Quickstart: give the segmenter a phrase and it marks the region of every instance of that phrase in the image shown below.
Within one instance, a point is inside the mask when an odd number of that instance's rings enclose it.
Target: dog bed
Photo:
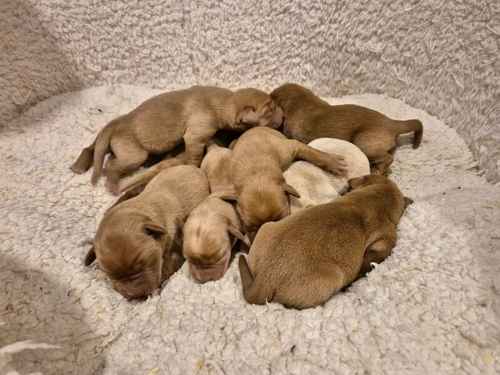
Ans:
[[[112,289],[103,274],[94,267],[84,268],[82,261],[103,212],[115,199],[105,191],[103,181],[95,188],[91,186],[89,173],[75,176],[69,169],[70,164],[107,121],[125,112],[159,91],[147,88],[117,85],[92,88],[53,97],[29,109],[1,133],[0,152],[2,157],[0,241],[0,347],[26,340],[43,344],[26,346],[26,350],[0,350],[0,373],[8,373],[7,369],[24,374],[38,371],[44,374],[448,374],[500,374],[500,225],[500,188],[487,183],[477,172],[477,166],[464,142],[455,131],[423,111],[412,108],[400,101],[379,95],[366,95],[327,99],[332,103],[355,103],[378,110],[396,119],[420,118],[424,125],[424,141],[416,151],[406,142],[397,150],[391,174],[405,194],[415,200],[403,217],[399,227],[399,240],[392,256],[344,292],[335,296],[324,306],[302,311],[288,310],[279,305],[251,306],[244,303],[236,261],[221,281],[199,285],[190,279],[186,265],[163,285],[161,293],[143,302],[128,302]]]

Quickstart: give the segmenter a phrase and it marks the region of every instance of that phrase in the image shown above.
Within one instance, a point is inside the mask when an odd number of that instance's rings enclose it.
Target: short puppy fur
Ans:
[[[384,176],[376,175],[369,175],[350,180],[352,191],[333,202],[303,210],[278,222],[265,224],[259,231],[251,247],[247,261],[244,256],[239,256],[239,267],[245,300],[252,304],[264,304],[268,302],[277,302],[286,306],[301,309],[322,305],[337,292],[365,273],[369,271],[371,262],[379,263],[389,256],[396,243],[397,233],[397,226],[406,207],[412,201],[403,195],[395,184]]]
[[[346,192],[348,188],[348,180],[354,178],[370,174],[370,167],[369,162],[366,156],[358,147],[351,143],[343,140],[332,138],[319,138],[309,143],[309,146],[324,152],[337,154],[343,156],[347,166],[347,172],[346,176],[335,176],[305,161],[295,161],[284,173],[285,181],[296,189],[300,195],[300,198],[294,197],[290,197],[291,211],[292,214],[306,208],[330,202]]]
[[[231,162],[231,178],[235,188],[237,205],[236,207],[247,232],[256,232],[260,226],[266,222],[279,220],[289,215],[290,209],[288,195],[299,196],[296,190],[285,182],[283,171],[290,166],[294,160],[304,160],[335,174],[344,174],[346,170],[346,164],[341,156],[333,154],[328,154],[310,147],[298,141],[288,139],[278,131],[273,129],[260,127],[248,130],[240,137],[233,147]]]
[[[184,230],[183,255],[189,263],[190,272],[195,280],[202,283],[219,279],[226,273],[231,257],[232,249],[238,239],[243,241],[249,248],[250,244],[248,238],[242,232],[242,225],[233,205],[222,200],[221,196],[234,192],[229,171],[229,165],[232,152],[227,148],[212,144],[208,147],[207,154],[202,161],[201,168],[207,175],[210,187],[211,195],[192,211],[185,223]]]
[[[249,247],[250,243],[247,237],[243,235],[240,221],[232,204],[224,201],[216,195],[211,195],[192,211],[185,223],[184,228],[183,254],[189,264],[190,273],[195,280],[201,283],[218,280],[224,275],[228,268],[230,261],[233,247],[238,239],[244,242]]]
[[[165,93],[149,99],[128,114],[121,116],[107,124],[99,133],[93,143],[84,149],[71,168],[76,173],[84,173],[93,165],[92,183],[96,184],[102,172],[104,160],[107,153],[112,153],[105,166],[108,189],[117,195],[119,189],[118,182],[120,178],[138,169],[147,159],[149,155],[161,154],[171,150],[184,141],[185,151],[182,156],[182,162],[199,167],[207,143],[219,129],[228,129],[242,131],[254,126],[280,127],[284,118],[281,109],[274,104],[269,95],[259,90],[250,88],[233,91],[216,87],[194,86],[188,89]]]
[[[128,299],[146,297],[159,288],[162,282],[170,277],[183,264],[182,249],[182,226],[190,212],[209,195],[208,182],[203,171],[193,166],[177,166],[164,171],[157,176],[136,196],[137,192],[130,193],[107,211],[99,225],[94,242],[94,247],[89,250],[85,262],[88,266],[96,258],[99,266],[110,278],[114,289]]]
[[[283,109],[285,116],[283,131],[289,137],[307,143],[318,138],[338,138],[354,143],[366,154],[372,166],[372,173],[386,174],[393,160],[393,154],[395,150],[397,137],[401,134],[414,132],[413,148],[417,148],[421,142],[423,134],[422,123],[416,119],[401,121],[391,119],[379,112],[363,107],[355,105],[331,105],[317,96],[311,91],[297,84],[287,83],[274,90],[271,95],[274,101]]]

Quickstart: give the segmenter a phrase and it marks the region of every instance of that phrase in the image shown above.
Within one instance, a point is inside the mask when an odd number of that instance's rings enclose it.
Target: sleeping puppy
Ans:
[[[220,279],[226,272],[230,261],[232,249],[238,238],[249,247],[250,245],[248,238],[242,234],[242,225],[233,205],[220,199],[225,194],[230,194],[234,192],[229,172],[231,154],[231,150],[212,143],[208,148],[208,152],[201,164],[201,168],[207,175],[210,188],[212,194],[193,210],[186,221],[184,228],[183,254],[189,263],[190,272],[194,279],[201,283]]]
[[[370,174],[370,168],[368,159],[358,147],[351,143],[339,139],[329,138],[319,138],[309,143],[309,146],[324,152],[337,154],[343,156],[347,166],[347,176],[335,176],[305,161],[300,161],[294,162],[284,173],[285,182],[295,188],[300,195],[300,198],[290,196],[290,202],[291,212],[292,214],[302,209],[333,201],[341,195],[345,193],[348,187],[348,179],[352,179],[358,177]]]
[[[232,204],[224,201],[217,195],[211,195],[192,211],[185,223],[184,228],[183,254],[189,263],[190,273],[196,281],[203,283],[209,281],[214,281],[220,279],[224,275],[228,268],[230,262],[232,249],[238,239],[242,241],[250,248],[250,243],[247,237],[242,234],[241,229],[241,223]]]
[[[164,171],[157,176],[136,196],[137,192],[131,193],[107,211],[99,225],[94,243],[85,260],[85,264],[90,265],[96,258],[100,267],[110,278],[114,289],[128,299],[146,297],[159,288],[162,282],[170,277],[183,264],[182,249],[182,226],[189,213],[209,195],[208,183],[204,173],[198,168],[191,166],[177,166]]]
[[[161,154],[173,149],[184,141],[185,149],[182,158],[183,163],[199,166],[207,143],[219,129],[228,129],[242,131],[254,126],[280,127],[284,118],[281,109],[274,104],[269,95],[259,90],[250,88],[233,91],[216,87],[194,86],[188,89],[164,93],[146,101],[129,113],[111,121],[101,130],[92,144],[84,149],[71,168],[76,173],[84,173],[93,166],[92,184],[96,184],[101,174],[105,157],[108,152],[112,152],[113,157],[109,159],[106,165],[107,184],[110,192],[118,193],[118,182],[121,177],[138,169],[147,159],[149,155]]]
[[[346,165],[344,160],[340,155],[324,153],[295,140],[290,140],[276,130],[268,128],[261,127],[248,130],[239,138],[233,148],[231,162],[231,178],[235,188],[237,205],[236,207],[247,232],[255,232],[265,222],[279,220],[288,215],[290,211],[288,195],[299,196],[296,190],[285,182],[283,172],[295,160],[304,160],[335,174],[344,174],[346,170]]]
[[[201,164],[200,168],[206,173],[209,183],[210,191],[211,193],[226,194],[234,194],[234,185],[233,185],[230,172],[232,152],[230,148],[222,147],[212,142],[207,148],[207,152]]]
[[[351,192],[333,202],[303,210],[278,222],[265,224],[259,231],[251,247],[247,261],[244,256],[239,256],[239,265],[244,297],[247,302],[254,304],[264,304],[268,302],[277,302],[286,306],[301,309],[322,305],[337,292],[365,273],[369,271],[371,262],[379,263],[389,256],[396,243],[397,233],[397,225],[405,209],[411,200],[404,197],[396,185],[384,176],[376,175],[369,175],[350,180]]]
[[[414,132],[413,148],[417,148],[421,142],[423,134],[422,123],[417,119],[404,121],[392,120],[381,113],[367,108],[355,105],[331,105],[318,97],[311,91],[297,84],[288,83],[277,88],[271,93],[271,97],[283,110],[285,114],[284,133],[289,137],[307,143],[315,139],[324,137],[342,139],[354,143],[366,154],[373,168],[373,173],[386,174],[393,160],[393,154],[396,147],[396,140],[399,134]]]

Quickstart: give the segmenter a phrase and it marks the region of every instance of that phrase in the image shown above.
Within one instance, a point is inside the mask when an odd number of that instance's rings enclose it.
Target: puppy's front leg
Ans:
[[[210,140],[215,135],[216,131],[207,126],[202,130],[193,131],[189,129],[184,136],[185,147],[185,151],[182,157],[186,164],[191,164],[199,167],[203,158],[206,146]]]
[[[303,160],[311,163],[319,167],[337,175],[345,175],[347,171],[347,165],[343,157],[339,155],[326,153],[315,149],[299,141],[293,140],[289,140],[291,148],[292,146],[293,152],[294,160]]]

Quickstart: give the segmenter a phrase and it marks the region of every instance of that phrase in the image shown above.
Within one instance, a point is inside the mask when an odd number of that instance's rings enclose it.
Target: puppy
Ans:
[[[236,196],[231,197],[238,202],[236,208],[247,232],[255,232],[265,222],[279,220],[288,215],[290,211],[288,195],[299,197],[298,192],[284,181],[283,172],[295,160],[301,159],[336,174],[344,174],[346,170],[346,165],[344,160],[340,155],[324,153],[295,140],[290,140],[276,130],[268,128],[261,127],[248,130],[240,137],[234,146],[231,161],[231,178],[235,188]]]
[[[318,97],[311,91],[297,84],[288,83],[277,88],[271,93],[271,97],[283,110],[285,114],[284,133],[289,137],[307,143],[315,139],[325,137],[342,139],[353,143],[361,149],[367,156],[373,168],[373,173],[386,174],[393,160],[393,154],[396,147],[396,140],[399,134],[414,132],[413,148],[417,148],[421,142],[423,134],[422,123],[417,119],[404,121],[393,120],[376,111],[356,105],[337,105],[333,106]]]
[[[228,148],[222,147],[212,142],[207,149],[207,153],[202,162],[200,168],[206,173],[209,183],[211,193],[216,193],[220,195],[225,194],[234,194],[234,186],[232,182],[230,171],[231,165],[232,150]]]
[[[266,223],[259,231],[251,247],[247,261],[244,256],[239,256],[239,267],[245,300],[252,304],[264,304],[268,302],[277,302],[289,307],[300,309],[312,307],[325,303],[332,295],[348,285],[358,277],[369,271],[371,262],[379,263],[389,256],[396,243],[397,225],[405,209],[411,200],[404,197],[396,185],[384,176],[376,175],[370,175],[350,180],[351,192],[333,202],[309,208],[275,223]]]
[[[368,159],[365,155],[358,147],[351,143],[339,139],[329,138],[319,138],[309,143],[309,146],[324,152],[337,154],[343,156],[347,166],[347,175],[343,177],[333,175],[307,162],[301,161],[294,162],[284,173],[285,182],[294,187],[300,195],[300,198],[290,196],[290,206],[292,214],[302,209],[325,203],[331,202],[344,193],[348,187],[348,179],[352,179],[358,177],[370,174],[370,168]]]
[[[224,275],[228,268],[230,262],[232,249],[238,239],[242,241],[250,248],[250,243],[248,239],[241,231],[241,223],[232,204],[224,201],[216,195],[211,195],[192,211],[185,223],[184,228],[183,254],[189,264],[190,273],[196,281],[203,283],[209,281],[214,281],[220,279]]]
[[[220,279],[226,272],[230,261],[232,249],[238,238],[249,247],[250,243],[247,236],[243,235],[241,223],[233,205],[220,199],[223,195],[234,192],[229,171],[230,166],[231,150],[212,143],[208,148],[207,154],[202,161],[201,168],[207,175],[210,188],[212,194],[193,210],[186,221],[184,228],[183,254],[189,263],[190,272],[194,279],[201,283]]]
[[[208,182],[203,171],[193,166],[177,166],[164,171],[157,176],[140,192],[131,193],[106,212],[98,228],[93,247],[86,256],[85,264],[90,265],[96,258],[100,267],[110,278],[114,289],[128,299],[146,297],[160,287],[161,283],[172,275],[183,264],[182,249],[182,226],[189,213],[209,195]]]
[[[106,164],[107,185],[111,192],[118,193],[118,182],[121,177],[138,169],[147,159],[149,155],[160,154],[171,150],[184,141],[185,149],[182,158],[183,163],[199,166],[207,143],[219,129],[228,129],[242,131],[254,126],[263,126],[280,127],[283,120],[283,114],[266,93],[256,89],[248,88],[235,91],[214,87],[194,86],[188,89],[165,93],[147,100],[131,112],[112,121],[101,130],[92,144],[84,149],[71,168],[76,173],[84,173],[93,165],[92,183],[96,184],[102,172],[105,155],[111,151],[113,155]]]

